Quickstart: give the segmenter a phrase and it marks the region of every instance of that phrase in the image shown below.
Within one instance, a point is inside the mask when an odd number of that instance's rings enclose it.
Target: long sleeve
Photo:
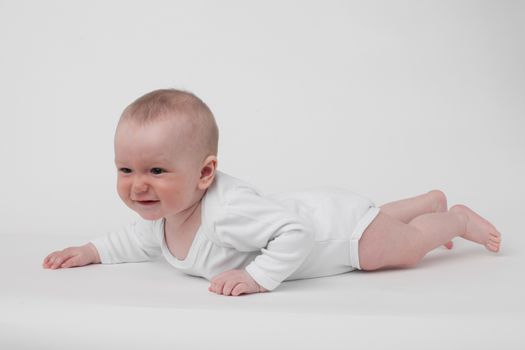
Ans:
[[[210,204],[213,213],[211,227],[211,231],[220,245],[233,248],[240,251],[260,251],[261,253],[249,264],[245,268],[255,281],[268,290],[273,290],[299,267],[309,254],[314,244],[313,232],[303,221],[277,203],[259,195],[253,188],[240,186],[234,189],[223,196],[221,203]]]
[[[95,239],[91,241],[97,249],[103,264],[108,264],[128,262],[134,262],[149,261],[161,255],[161,250],[159,238],[160,221],[153,221],[141,220],[123,228],[119,231],[110,233],[104,236]]]

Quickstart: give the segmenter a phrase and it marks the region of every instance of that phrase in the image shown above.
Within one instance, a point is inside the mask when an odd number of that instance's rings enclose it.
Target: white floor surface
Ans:
[[[64,270],[44,270],[41,266],[42,259],[52,250],[85,242],[81,238],[64,236],[0,235],[3,252],[0,258],[1,285],[0,294],[0,349],[93,349],[169,349],[296,349],[422,349],[525,349],[525,286],[522,272],[525,262],[521,248],[525,240],[520,237],[507,237],[500,255],[491,254],[482,247],[458,240],[453,250],[439,249],[429,254],[417,268],[369,273],[355,272],[331,277],[285,282],[275,292],[237,297],[225,297],[208,292],[208,282],[204,279],[186,276],[172,268],[163,260],[147,263],[91,266]]]

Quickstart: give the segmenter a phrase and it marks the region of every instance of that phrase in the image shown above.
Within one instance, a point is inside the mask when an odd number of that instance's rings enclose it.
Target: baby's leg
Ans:
[[[438,190],[434,190],[418,196],[387,203],[380,207],[382,212],[403,222],[408,223],[418,216],[425,214],[439,212],[447,212],[447,199],[444,193]]]
[[[447,212],[447,200],[446,195],[441,191],[437,190],[433,190],[429,192],[418,196],[392,202],[384,204],[380,207],[382,212],[407,224],[415,218],[424,214],[440,212]],[[443,245],[450,250],[453,246],[452,240]]]
[[[433,213],[420,215],[407,224],[398,219],[381,212],[377,216],[365,231],[359,242],[359,259],[362,270],[375,270],[387,267],[406,267],[415,265],[430,251],[458,236],[477,243],[485,245],[487,249],[495,252],[499,251],[500,235],[493,225],[465,206],[454,206],[450,211],[443,213]]]

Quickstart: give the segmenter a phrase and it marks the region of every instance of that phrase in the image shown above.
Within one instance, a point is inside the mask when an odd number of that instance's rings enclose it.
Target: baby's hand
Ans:
[[[66,268],[81,266],[83,266],[94,263],[100,263],[100,258],[97,249],[92,243],[77,247],[70,247],[60,251],[56,251],[48,255],[43,262],[43,268],[49,269]]]
[[[237,296],[241,294],[246,294],[262,292],[267,292],[267,290],[261,286],[244,270],[233,269],[233,270],[226,271],[212,278],[210,288],[209,286],[209,291],[224,295],[230,295]]]

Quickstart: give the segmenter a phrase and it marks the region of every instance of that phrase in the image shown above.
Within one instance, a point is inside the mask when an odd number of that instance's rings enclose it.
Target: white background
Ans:
[[[145,1],[0,1],[0,150],[2,234],[65,234],[88,236],[103,234],[139,217],[121,203],[115,191],[116,173],[113,163],[113,132],[122,109],[136,98],[153,89],[170,87],[188,89],[202,98],[213,110],[220,128],[219,169],[252,183],[267,193],[321,185],[340,185],[372,198],[377,204],[437,188],[447,192],[451,204],[462,200],[493,220],[507,239],[520,234],[523,209],[525,166],[525,2],[519,1]]]
[[[0,348],[96,348],[139,349],[189,348],[228,345],[229,349],[250,348],[342,348],[465,349],[524,349],[525,284],[523,280],[525,235],[523,231],[525,184],[525,1],[204,1],[34,1],[0,0],[0,246]],[[502,250],[496,255],[466,241],[456,240],[454,250],[436,249],[415,268],[336,276],[283,283],[276,292],[232,298],[210,294],[206,280],[188,277],[162,261],[145,264],[98,265],[77,269],[44,270],[40,264],[47,253],[116,229],[139,217],[120,202],[115,190],[116,172],[113,163],[113,132],[120,113],[132,101],[150,90],[168,87],[189,89],[206,101],[215,114],[220,128],[219,169],[253,183],[266,193],[322,185],[342,186],[372,198],[377,204],[439,188],[448,193],[450,203],[465,202],[493,221],[503,234]]]

